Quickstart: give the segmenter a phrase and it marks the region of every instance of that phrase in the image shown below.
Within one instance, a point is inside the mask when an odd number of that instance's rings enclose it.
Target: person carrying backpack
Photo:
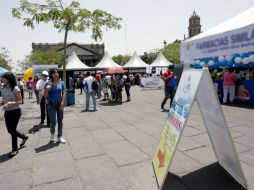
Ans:
[[[29,91],[29,99],[32,99],[33,95],[33,88],[34,84],[33,86],[34,83],[31,76],[30,78],[29,76],[29,79],[27,83],[26,82],[28,93]]]
[[[96,106],[96,100],[95,96],[96,92],[98,89],[98,84],[96,79],[94,78],[96,77],[91,76],[91,74],[92,73],[88,72],[86,74],[87,77],[86,77],[83,82],[84,86],[84,90],[86,94],[86,106],[85,110],[82,111],[84,112],[89,111],[90,96],[92,96],[94,108],[94,111],[97,111]]]
[[[169,66],[167,70],[164,74],[163,72],[164,87],[165,86],[164,90],[165,96],[161,104],[161,109],[164,109],[164,105],[165,105],[169,97],[170,99],[170,107],[171,107],[173,99],[174,99],[175,92],[176,88],[175,75],[173,71],[172,72]]]

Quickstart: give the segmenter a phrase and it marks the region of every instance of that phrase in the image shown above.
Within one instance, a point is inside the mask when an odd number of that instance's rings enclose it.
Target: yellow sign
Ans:
[[[169,125],[166,123],[165,127],[161,136],[160,139],[155,155],[153,159],[153,164],[157,179],[158,184],[160,188],[161,188],[164,182],[165,176],[167,175],[168,171],[169,165],[171,161],[174,149],[175,149],[176,143],[176,137],[177,135],[175,131],[171,129]]]

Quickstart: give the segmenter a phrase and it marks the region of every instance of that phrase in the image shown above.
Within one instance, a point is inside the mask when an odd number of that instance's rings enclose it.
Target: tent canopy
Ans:
[[[106,52],[104,56],[100,62],[94,67],[100,69],[108,68],[117,67],[121,67],[121,66],[114,62],[107,52]]]
[[[68,58],[66,66],[66,70],[79,70],[88,69],[91,67],[89,67],[82,62],[78,57],[75,52],[74,50],[69,58]],[[60,68],[63,69],[63,67]]]
[[[145,68],[145,67],[149,65],[147,64],[143,61],[141,60],[137,53],[138,52],[134,52],[133,56],[132,57],[123,67],[124,68]]]
[[[173,63],[172,63],[166,59],[162,53],[161,51],[155,60],[150,66],[157,67],[168,67],[169,65],[173,65]]]
[[[181,61],[188,61],[194,59],[198,59],[223,55],[230,55],[238,53],[245,53],[253,51],[254,47],[254,6],[248,10],[215,27],[200,34],[192,38],[181,43]]]

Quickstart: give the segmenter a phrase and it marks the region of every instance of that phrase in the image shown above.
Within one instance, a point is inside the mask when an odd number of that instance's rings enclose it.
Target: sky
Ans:
[[[97,42],[91,39],[91,30],[84,33],[69,33],[68,39],[68,43],[75,42],[83,44],[94,43],[105,44],[105,50],[112,56],[120,54],[128,54],[132,55],[135,50],[140,55],[145,52],[149,52],[163,47],[163,41],[170,43],[178,39],[183,39],[184,34],[188,36],[188,20],[194,10],[201,18],[202,31],[209,29],[254,6],[254,0],[79,0],[81,7],[92,11],[96,9],[101,9],[123,19],[121,22],[122,28],[119,30],[104,30],[103,39]],[[22,59],[32,51],[32,43],[56,43],[63,42],[64,37],[64,33],[60,33],[54,28],[52,24],[43,24],[36,25],[34,30],[23,25],[22,21],[12,17],[11,12],[12,8],[18,6],[19,0],[0,0],[0,19],[1,23],[0,32],[0,47],[5,47],[10,52],[10,56],[14,63]],[[43,2],[43,0],[31,1],[34,2]],[[62,0],[66,2],[71,2],[68,0]]]

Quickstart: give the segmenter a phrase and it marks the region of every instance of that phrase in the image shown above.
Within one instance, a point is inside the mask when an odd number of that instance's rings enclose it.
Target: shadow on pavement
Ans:
[[[234,107],[248,109],[254,109],[254,103],[249,104],[251,103],[236,103],[228,104],[230,103],[226,104],[222,104],[225,106]]]
[[[5,162],[11,159],[9,156],[9,153],[7,153],[0,156],[0,164]]]
[[[205,167],[185,175],[181,177],[175,175],[171,173],[169,173],[166,179],[164,186],[162,190],[244,190],[244,188],[225,171],[218,163],[214,163]]]
[[[118,106],[123,104],[127,102],[118,103],[116,102],[100,102],[99,105],[106,106]]]
[[[36,148],[35,149],[36,154],[37,153],[44,152],[48,150],[56,147],[59,146],[59,143],[53,143],[49,142],[49,143],[40,147]]]
[[[28,133],[31,134],[35,133],[39,131],[41,130],[39,129],[46,128],[50,128],[46,126],[48,125],[32,125],[34,126],[30,129],[29,129]]]

